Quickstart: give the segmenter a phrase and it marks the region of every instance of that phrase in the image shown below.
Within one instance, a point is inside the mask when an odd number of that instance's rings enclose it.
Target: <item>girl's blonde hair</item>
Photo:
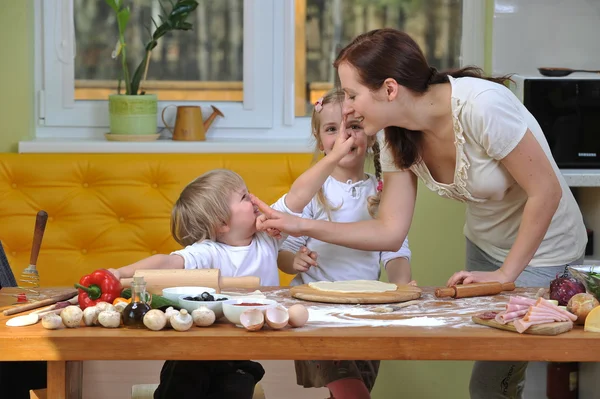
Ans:
[[[321,122],[320,113],[324,105],[331,104],[338,104],[342,105],[346,94],[340,89],[334,88],[328,92],[314,104],[311,121],[312,134],[316,142],[315,151],[312,163],[316,163],[320,155],[322,143],[320,135],[320,128]],[[376,138],[370,138],[372,144],[369,146],[373,153],[367,154],[372,158],[376,177],[378,183],[376,195],[371,196],[367,199],[368,205],[368,212],[374,218],[376,217],[380,201],[381,194],[380,189],[382,186],[380,155],[380,146]],[[322,186],[316,194],[317,201],[322,207],[326,213],[329,220],[331,220],[331,212],[339,209],[342,204],[336,207],[331,204],[325,196]]]
[[[235,172],[224,169],[215,169],[200,176],[186,186],[175,203],[172,211],[171,224],[171,233],[175,240],[184,247],[200,241],[207,240],[216,241],[219,227],[228,223],[231,216],[229,202],[232,193],[245,186],[244,180]]]

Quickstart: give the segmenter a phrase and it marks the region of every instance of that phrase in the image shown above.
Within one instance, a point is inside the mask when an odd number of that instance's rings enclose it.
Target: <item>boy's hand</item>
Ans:
[[[112,268],[106,269],[111,273],[119,280],[121,279],[120,273],[119,270]]]
[[[307,247],[303,246],[299,250],[295,255],[293,265],[294,270],[301,272],[307,272],[311,266],[317,266],[316,260],[318,256],[316,252],[310,251]]]

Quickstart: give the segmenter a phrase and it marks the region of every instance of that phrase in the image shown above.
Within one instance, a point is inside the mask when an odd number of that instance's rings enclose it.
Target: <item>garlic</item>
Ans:
[[[201,327],[206,327],[211,325],[215,322],[216,316],[212,310],[204,306],[202,306],[192,311],[192,318],[195,325]]]
[[[161,310],[157,309],[152,309],[145,314],[143,318],[143,322],[146,327],[154,331],[158,331],[164,328],[167,323],[167,318],[165,314]]]
[[[178,315],[179,313],[180,312],[172,307],[168,307],[165,312],[165,314],[167,318],[167,327],[171,327],[170,318],[174,315]]]
[[[95,305],[99,310],[101,312],[107,310],[116,311],[116,310],[115,306],[107,302],[99,302]]]
[[[122,314],[125,308],[127,307],[128,303],[124,302],[118,302],[117,304],[113,305],[116,311]]]
[[[111,328],[115,328],[120,326],[121,322],[121,314],[114,310],[107,310],[101,311],[98,315],[98,320],[100,324],[104,327]]]
[[[75,328],[79,326],[81,322],[83,315],[83,311],[79,307],[74,305],[70,305],[63,309],[60,314],[61,319],[65,326],[69,328]]]
[[[91,306],[84,309],[83,314],[83,320],[85,325],[88,326],[98,325],[98,314],[100,313],[100,309],[99,309],[95,306]]]
[[[63,324],[62,318],[57,314],[55,313],[51,313],[44,315],[41,322],[44,328],[52,330],[60,328]]]
[[[178,331],[186,331],[192,326],[193,322],[192,316],[188,312],[186,309],[181,309],[181,311],[171,316],[170,319],[171,326]]]

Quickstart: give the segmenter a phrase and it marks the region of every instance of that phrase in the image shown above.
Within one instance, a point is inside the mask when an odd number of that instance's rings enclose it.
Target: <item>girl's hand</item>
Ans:
[[[454,273],[448,281],[447,284],[448,287],[459,284],[465,284],[485,282],[498,282],[502,283],[511,282],[515,281],[511,279],[506,275],[500,269],[493,272],[487,272],[475,271],[471,272],[465,271],[461,271]]]
[[[317,257],[317,252],[311,251],[306,247],[302,246],[299,251],[295,254],[293,264],[293,269],[299,272],[307,272],[311,266],[318,266],[316,261]]]
[[[267,231],[271,228],[293,236],[302,236],[301,231],[301,226],[302,218],[277,211],[272,208],[252,194],[250,194],[250,198],[253,204],[257,206],[262,213],[261,217],[257,218],[257,231]]]
[[[343,117],[337,135],[336,140],[331,151],[326,155],[332,157],[338,161],[345,157],[352,149],[354,145],[356,138],[352,131],[348,132],[346,125],[346,117]]]

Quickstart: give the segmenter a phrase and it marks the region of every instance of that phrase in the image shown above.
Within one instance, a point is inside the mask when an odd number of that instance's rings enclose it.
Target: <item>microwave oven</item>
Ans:
[[[539,123],[549,144],[553,156],[559,168],[566,169],[572,169],[591,168],[600,169],[600,75],[575,74],[567,77],[555,78],[539,76],[532,76],[512,75],[509,87]]]

